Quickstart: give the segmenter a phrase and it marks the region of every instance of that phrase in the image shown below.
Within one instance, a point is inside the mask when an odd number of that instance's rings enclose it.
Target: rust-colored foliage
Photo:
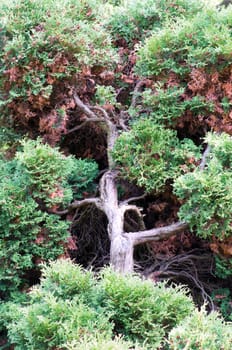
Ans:
[[[216,238],[213,238],[212,242],[210,245],[211,250],[218,255],[219,255],[222,257],[228,258],[232,258],[232,237],[228,237],[228,238],[222,241]]]
[[[203,69],[193,69],[189,76],[189,79],[185,93],[181,96],[184,100],[188,100],[196,96],[200,96],[205,97],[206,101],[213,104],[213,111],[203,115],[199,114],[195,115],[191,110],[187,110],[184,115],[179,118],[176,123],[177,128],[188,128],[189,134],[195,134],[199,129],[206,128],[219,132],[225,132],[232,135],[232,115],[231,108],[227,108],[223,105],[223,101],[227,101],[229,107],[232,103],[232,66],[227,67],[219,71],[215,70],[208,72]],[[174,79],[174,74],[171,74],[168,82],[169,86],[178,85],[179,81]]]

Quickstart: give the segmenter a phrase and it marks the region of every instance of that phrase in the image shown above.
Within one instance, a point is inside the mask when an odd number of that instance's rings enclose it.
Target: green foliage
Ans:
[[[40,96],[40,103],[47,104],[54,90],[55,83],[64,79],[69,79],[76,73],[81,72],[85,66],[111,66],[116,57],[111,45],[110,37],[97,18],[100,0],[85,0],[77,2],[73,0],[62,0],[58,2],[53,0],[18,0],[0,7],[3,46],[0,55],[0,96],[2,95],[1,105],[7,105],[16,99],[22,99],[27,100],[30,95],[32,101],[35,96]]]
[[[182,288],[172,287],[166,288],[164,284],[155,285],[150,281],[141,282],[139,278],[135,276],[126,276],[119,275],[109,269],[103,271],[101,286],[103,290],[104,302],[105,309],[111,314],[111,320],[114,322],[117,332],[124,335],[127,339],[135,341],[137,340],[142,344],[146,345],[146,349],[155,349],[159,347],[163,340],[165,334],[191,312],[194,308],[192,300],[186,294],[186,290]]]
[[[31,196],[29,192],[30,189],[28,185],[29,179],[21,169],[17,167],[17,163],[12,161],[6,164],[1,162],[3,173],[1,177],[0,188],[0,259],[0,290],[3,294],[9,296],[9,292],[20,287],[25,283],[26,277],[26,272],[35,267],[36,260],[47,260],[57,258],[63,251],[63,245],[67,238],[67,231],[68,225],[64,222],[60,221],[58,217],[54,215],[49,215],[41,211],[37,203]]]
[[[138,349],[156,349],[164,339],[164,334],[171,329],[193,310],[194,306],[192,300],[186,296],[186,289],[174,287],[166,288],[163,283],[154,286],[152,282],[143,281],[137,276],[122,276],[108,268],[104,270],[98,278],[94,277],[93,273],[84,271],[78,266],[73,264],[68,260],[60,260],[43,266],[41,284],[33,288],[29,294],[27,302],[17,303],[10,302],[1,307],[4,325],[7,329],[10,341],[15,344],[15,350],[44,349],[51,349],[55,347],[65,349],[80,349],[97,350],[102,348],[112,350],[125,350],[131,348]],[[118,338],[111,340],[118,334],[127,338],[128,342]],[[136,343],[141,343],[144,347],[139,347]]]
[[[124,341],[119,338],[117,338],[113,340],[107,340],[101,336],[96,336],[92,340],[89,336],[87,340],[79,341],[80,342],[75,341],[69,342],[65,345],[64,344],[64,349],[71,350],[104,350],[131,350],[129,349],[137,350],[141,350],[146,349],[137,346],[129,342]]]
[[[26,140],[22,141],[22,150],[16,153],[16,159],[23,168],[25,173],[29,179],[34,198],[41,198],[45,203],[50,205],[55,204],[60,204],[70,202],[72,198],[72,192],[62,186],[67,180],[73,166],[72,162],[75,162],[75,159],[70,157],[66,157],[60,153],[57,148],[53,148],[47,144],[43,144],[41,139],[35,140]]]
[[[72,190],[80,197],[82,191],[91,190],[93,179],[96,177],[98,170],[97,164],[93,161],[89,160],[76,159],[72,156],[66,157],[59,152],[58,148],[53,147],[53,148],[46,144],[43,144],[41,140],[37,139],[38,140],[30,140],[22,141],[23,150],[16,153],[16,158],[20,164],[24,167],[26,174],[29,176],[33,192],[33,196],[42,199],[47,205],[62,204],[66,204],[71,201],[73,195]]]
[[[107,104],[116,105],[117,105],[116,97],[116,93],[115,89],[111,86],[97,85],[96,88],[97,88],[95,96],[96,100],[97,103],[101,105]]]
[[[217,256],[215,256],[215,272],[216,276],[223,279],[227,279],[228,277],[232,276],[232,258],[224,258]]]
[[[4,159],[5,157],[8,158],[12,157],[14,154],[16,145],[18,144],[20,137],[13,129],[4,127],[0,127],[0,158]]]
[[[218,314],[214,312],[208,315],[204,309],[200,311],[195,310],[193,314],[184,319],[184,321],[170,332],[169,337],[169,350],[179,350],[183,349],[196,350],[200,349],[205,350],[230,350],[232,346],[231,324],[225,324],[221,318],[219,318]]]
[[[74,185],[79,189],[88,189],[89,185],[96,173],[97,168],[95,163],[87,161],[77,160],[73,157],[65,157],[57,149],[44,144],[39,140],[23,140],[22,145],[22,150],[17,152],[15,159],[11,161],[0,160],[0,281],[0,291],[6,296],[9,292],[22,287],[27,281],[27,274],[33,269],[38,269],[38,263],[42,261],[55,260],[64,250],[64,246],[68,236],[68,223],[60,220],[58,216],[49,214],[44,211],[44,207],[56,208],[72,200],[72,189]],[[73,183],[68,183],[73,171],[77,172],[72,179]],[[79,184],[73,181],[79,179]],[[91,170],[87,169],[90,164]]]
[[[193,114],[199,114],[203,115],[210,111],[213,112],[213,103],[200,96],[195,96],[187,100],[183,100],[182,95],[184,93],[185,89],[181,87],[171,87],[164,89],[161,85],[157,84],[154,92],[150,89],[145,90],[142,95],[142,109],[146,108],[150,112],[149,117],[157,123],[161,123],[167,122],[171,124],[176,120],[183,115],[185,111],[189,110],[193,112]]]
[[[123,39],[128,45],[132,45],[133,43],[146,37],[154,30],[161,27],[166,20],[170,17],[189,16],[195,13],[201,9],[202,5],[201,1],[196,2],[196,1],[177,0],[173,1],[169,0],[168,1],[162,0],[155,1],[151,0],[144,0],[142,4],[140,0],[130,0],[126,1],[122,1],[118,4],[119,6],[112,8],[106,19],[106,26],[110,31],[114,39]]]
[[[97,163],[93,160],[89,159],[76,159],[72,158],[73,161],[70,162],[69,168],[70,172],[68,176],[68,182],[72,189],[73,195],[74,198],[78,198],[83,197],[83,192],[91,192],[95,190],[95,185],[93,181],[97,177],[98,173],[98,167]]]
[[[222,288],[215,290],[212,294],[212,298],[214,302],[219,308],[221,313],[225,320],[230,321],[232,321],[232,296],[231,291],[227,288]]]
[[[140,120],[132,125],[131,130],[121,134],[116,143],[113,155],[115,160],[118,165],[122,166],[122,175],[131,181],[135,181],[139,186],[144,187],[147,192],[161,191],[168,180],[173,180],[185,171],[191,171],[194,167],[194,162],[200,157],[199,150],[190,139],[179,141],[175,131],[163,128],[159,125],[153,123],[152,120],[147,119],[145,120]]]
[[[42,276],[38,288],[35,288],[33,292],[33,297],[36,297],[37,293],[39,298],[41,298],[41,295],[46,295],[49,291],[56,297],[65,300],[74,298],[75,296],[80,299],[89,300],[95,287],[94,275],[91,271],[87,271],[83,270],[80,266],[73,264],[68,260],[61,259],[54,262],[50,262],[49,265],[43,264],[42,267]]]
[[[184,204],[182,205],[178,214],[181,220],[184,220],[189,223],[191,229],[195,229],[198,236],[204,238],[216,237],[222,240],[231,235],[232,231],[231,223],[232,205],[232,139],[228,134],[223,133],[220,135],[209,133],[205,140],[211,148],[206,168],[202,171],[198,169],[191,173],[184,174],[175,180],[174,187],[175,192],[180,199],[184,200]]]
[[[161,74],[167,74],[171,71],[183,77],[194,68],[209,67],[217,65],[225,65],[231,63],[231,38],[230,21],[232,9],[229,8],[222,13],[218,13],[216,9],[204,9],[191,19],[179,19],[176,23],[172,21],[148,38],[145,44],[139,51],[139,59],[137,65],[137,70],[141,76],[157,76]]]
[[[18,350],[44,349],[49,350],[56,349],[79,350],[127,350],[131,349],[138,350],[160,349],[160,345],[168,349],[182,349],[187,339],[191,346],[198,341],[203,349],[215,349],[215,343],[220,346],[216,349],[221,349],[220,344],[224,341],[226,347],[231,341],[231,336],[229,332],[230,325],[223,323],[216,313],[206,316],[205,311],[196,311],[192,300],[187,294],[187,290],[182,287],[166,286],[162,283],[154,284],[150,281],[144,281],[135,275],[121,275],[108,268],[104,269],[99,276],[95,276],[91,271],[86,272],[79,266],[74,264],[69,260],[58,260],[47,265],[43,263],[41,284],[35,287],[21,299],[0,305],[1,315],[1,326],[7,329],[10,343]],[[171,331],[168,345],[165,337]],[[193,350],[201,347],[188,347]]]
[[[11,342],[16,344],[16,350],[22,350],[34,348],[35,349],[52,349],[55,347],[63,348],[63,344],[74,340],[78,340],[81,337],[87,337],[100,331],[105,338],[111,334],[111,326],[107,318],[102,315],[98,315],[95,311],[84,304],[80,303],[78,299],[66,300],[57,299],[49,292],[43,299],[26,307],[21,307],[21,318],[16,321],[15,323],[8,326],[8,334]]]

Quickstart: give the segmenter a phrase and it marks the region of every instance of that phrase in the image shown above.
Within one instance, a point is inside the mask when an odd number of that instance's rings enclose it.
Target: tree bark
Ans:
[[[94,204],[107,215],[108,223],[108,234],[111,242],[110,255],[110,262],[115,271],[122,273],[126,273],[133,272],[133,258],[134,246],[151,241],[164,239],[181,232],[189,226],[185,222],[179,222],[165,227],[148,230],[144,230],[144,222],[140,210],[137,206],[127,204],[130,202],[137,199],[137,197],[119,203],[116,183],[117,171],[114,170],[114,162],[111,153],[118,136],[118,132],[115,124],[110,120],[109,116],[105,110],[99,106],[95,107],[89,107],[82,102],[77,95],[73,95],[77,105],[87,117],[87,120],[81,125],[85,125],[87,122],[104,121],[107,128],[107,150],[109,170],[105,172],[100,181],[100,186],[99,190],[100,194],[100,198],[91,198],[80,201],[76,201],[70,205],[70,210],[91,204]],[[125,212],[130,210],[135,211],[138,217],[141,231],[135,232],[124,232],[124,228]],[[102,117],[100,118],[92,110],[96,110],[101,113]],[[75,127],[69,132],[79,129],[80,126]],[[139,195],[138,199],[144,197]],[[145,82],[140,82],[140,86]]]

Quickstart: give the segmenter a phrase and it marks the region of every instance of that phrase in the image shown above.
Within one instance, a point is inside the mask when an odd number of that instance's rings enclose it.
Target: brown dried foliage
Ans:
[[[209,102],[213,103],[214,107],[214,112],[208,112],[203,115],[194,115],[192,111],[187,110],[186,113],[177,120],[176,127],[182,129],[188,130],[188,133],[193,135],[203,129],[212,130],[218,132],[225,132],[232,135],[232,113],[230,108],[230,110],[223,107],[223,99],[227,99],[228,103],[232,104],[232,67],[231,65],[221,70],[215,69],[209,72],[203,69],[193,69],[190,74],[186,90],[182,97],[184,100],[188,100],[196,96],[202,96]],[[168,86],[178,86],[179,82],[178,77],[175,81],[175,76],[171,74],[168,81]]]

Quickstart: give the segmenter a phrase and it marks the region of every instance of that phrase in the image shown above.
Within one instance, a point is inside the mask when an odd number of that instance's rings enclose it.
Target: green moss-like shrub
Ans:
[[[192,300],[186,294],[187,291],[183,288],[173,287],[166,288],[162,283],[155,285],[150,281],[141,281],[137,276],[122,276],[110,270],[105,270],[102,275],[103,277],[100,283],[104,300],[102,302],[115,326],[116,331],[125,336],[129,340],[138,341],[148,349],[158,349],[164,339],[165,334],[189,314],[191,313],[194,307]]]
[[[169,0],[160,0],[156,1],[150,0],[144,0],[142,4],[139,0],[130,0],[126,1],[119,1],[117,6],[116,6],[109,11],[109,15],[105,18],[106,26],[110,31],[115,40],[122,40],[127,43],[128,46],[132,45],[139,40],[141,40],[150,35],[152,31],[162,27],[166,20],[171,17],[176,18],[184,16],[184,17],[188,17],[194,14],[202,8],[202,3],[200,0],[196,2],[196,1],[177,0],[173,1]]]
[[[231,344],[230,325],[223,322],[216,313],[206,316],[205,311],[198,312],[195,308],[192,300],[185,288],[172,286],[166,287],[164,283],[155,284],[150,281],[144,281],[136,275],[121,275],[108,268],[104,269],[97,277],[90,271],[86,271],[69,260],[61,260],[43,264],[41,284],[34,287],[30,292],[14,302],[0,303],[1,318],[0,327],[7,329],[9,342],[18,350],[44,349],[49,350],[58,349],[79,350],[157,350],[163,347],[169,350],[183,349],[186,342],[191,345],[188,349],[195,350],[194,344],[199,344],[204,349],[215,349],[215,344],[222,350],[221,344],[225,344],[225,350],[229,350],[228,344]]]

